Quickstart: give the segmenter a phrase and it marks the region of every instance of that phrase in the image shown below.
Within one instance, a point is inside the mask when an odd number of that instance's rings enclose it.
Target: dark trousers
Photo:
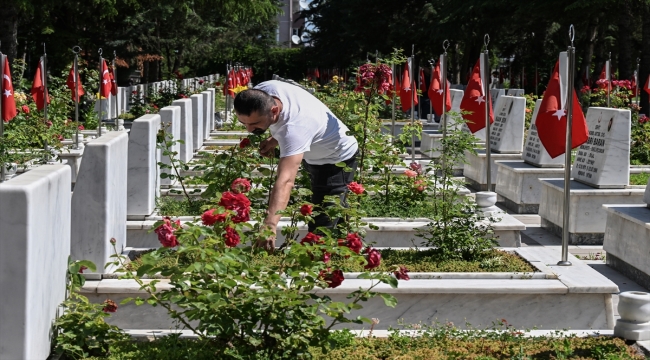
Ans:
[[[357,159],[358,151],[354,156],[343,162],[352,170],[349,172],[344,171],[344,167],[339,167],[334,164],[315,165],[311,165],[303,161],[303,166],[310,173],[312,195],[311,202],[316,205],[316,210],[321,212],[324,207],[334,205],[331,203],[324,203],[325,196],[338,195],[343,206],[347,207],[346,197],[348,190],[347,185],[354,181],[354,176],[358,164]],[[332,219],[324,213],[321,213],[314,218],[314,222],[308,225],[308,231],[312,232],[319,227],[325,227],[333,229],[344,220],[337,218]]]

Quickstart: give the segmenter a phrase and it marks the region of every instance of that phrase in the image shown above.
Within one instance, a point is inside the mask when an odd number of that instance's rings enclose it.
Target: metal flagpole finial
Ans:
[[[484,43],[485,49],[487,52],[487,48],[490,41],[490,37],[489,34],[486,33],[484,36]]]
[[[116,51],[115,50],[113,51],[114,59],[116,59]]]
[[[74,46],[72,49],[72,51],[75,55],[80,53],[80,52],[82,49],[78,46]]]
[[[46,55],[46,46],[45,42],[42,43],[43,47],[43,54]]]
[[[103,54],[103,49],[101,48],[98,49],[98,53],[100,56],[100,58]]]
[[[573,24],[571,24],[569,28],[569,36],[571,44],[571,46],[572,48],[574,44],[575,34],[575,29]]]
[[[442,46],[444,51],[444,55],[447,55],[447,49],[449,48],[450,44],[451,43],[447,40],[444,40]]]

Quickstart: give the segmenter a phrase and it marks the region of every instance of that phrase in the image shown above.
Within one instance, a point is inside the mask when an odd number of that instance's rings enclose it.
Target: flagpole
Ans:
[[[47,127],[48,117],[47,111],[48,107],[47,101],[48,97],[47,86],[47,77],[46,73],[47,65],[47,57],[46,52],[45,43],[43,43],[44,51],[41,64],[41,72],[42,82],[44,89],[43,98],[44,122]],[[47,137],[45,137],[44,144],[44,148],[46,153],[45,156],[46,161],[49,161],[48,148],[48,144]]]
[[[116,93],[114,96],[114,107],[115,111],[114,113],[115,117],[114,122],[115,120],[115,130],[118,130],[118,103],[117,98],[118,100],[119,91],[117,91],[117,78],[116,57],[116,51],[114,51],[114,57],[112,62],[113,72],[113,80],[111,81],[115,82]],[[112,89],[112,83],[111,85],[111,91]],[[112,90],[111,93],[112,95]]]
[[[98,119],[97,136],[98,138],[102,136],[102,130],[101,132],[102,122],[102,108],[103,104],[102,99],[102,90],[103,68],[103,59],[102,55],[103,51],[100,47],[98,51],[99,55],[99,71],[98,92],[99,100]]]
[[[428,61],[431,67],[430,84],[429,86],[430,88],[433,81],[433,76],[435,63],[432,58]],[[434,118],[432,106],[432,101],[433,100],[429,99],[429,105],[430,103],[429,111],[430,109],[429,113],[430,119],[427,121],[431,123],[435,122],[434,121]],[[427,90],[427,94],[428,96],[428,92]]]
[[[228,118],[228,102],[229,104],[228,95],[228,81],[230,74],[229,64],[227,62],[226,64],[226,74],[223,85],[224,86],[225,104],[225,119],[223,119],[222,124],[226,125],[225,124]]]
[[[418,69],[418,85],[417,90],[421,89],[422,76],[420,76],[421,72],[421,68],[419,66]],[[419,99],[418,104],[418,119],[421,119],[421,99]]]
[[[417,91],[414,88],[415,83],[413,77],[414,53],[414,44],[412,44],[412,55],[409,60],[410,61],[409,68],[410,82],[409,86],[412,93],[410,97],[411,103],[411,124],[414,128],[414,102],[413,91]],[[412,152],[411,156],[412,162],[415,162],[415,134],[412,134],[411,144]]]
[[[79,90],[78,92],[79,86],[78,57],[78,53],[82,50],[79,46],[75,46],[72,50],[74,54],[73,68],[74,78],[75,109],[75,113],[76,133],[74,145],[74,149],[77,150],[79,149]]]
[[[570,224],[570,181],[571,161],[572,139],[573,103],[574,81],[573,75],[575,58],[575,49],[573,45],[575,33],[573,25],[570,25],[569,33],[571,44],[567,50],[568,61],[567,80],[566,103],[567,114],[565,156],[564,181],[563,227],[562,236],[562,259],[556,264],[560,266],[572,266],[572,264],[568,259],[569,226]]]
[[[391,124],[391,136],[392,134],[391,140],[393,144],[395,141],[395,119],[396,119],[395,115],[396,107],[395,103],[396,99],[396,85],[395,87],[397,76],[398,76],[396,72],[396,65],[392,63],[393,82],[393,86],[394,88],[392,92],[392,100],[391,104],[392,109]]]
[[[606,63],[606,68],[607,88],[607,105],[608,109],[610,107],[611,87],[611,52],[609,52],[609,58]]]
[[[636,104],[639,108],[640,109],[641,108],[641,104],[640,99],[641,94],[639,94],[639,79],[640,81],[639,74],[639,67],[641,63],[641,59],[637,58],[636,59],[636,75],[634,80],[636,87],[635,91],[636,97]]]
[[[485,111],[486,133],[485,137],[486,139],[486,148],[487,176],[487,190],[488,192],[492,191],[491,182],[491,160],[490,137],[490,129],[489,104],[490,98],[488,78],[489,72],[488,46],[490,39],[489,34],[485,34],[484,39],[484,43],[485,49],[482,55],[483,59],[482,65],[483,67],[483,90],[485,98]]]
[[[5,62],[7,61],[7,57],[0,51],[0,79],[1,83],[0,88],[0,93],[4,94],[4,76]],[[2,162],[0,165],[0,183],[6,181],[6,172],[5,151],[5,147],[3,143],[2,148]],[[0,139],[4,139],[4,119],[1,114],[3,113],[2,105],[2,101],[0,101]]]
[[[441,164],[444,170],[445,166],[445,157],[446,151],[445,147],[447,131],[446,104],[446,95],[447,91],[446,86],[447,78],[446,61],[447,49],[449,45],[449,40],[444,40],[443,45],[444,53],[440,55],[439,64],[440,62],[440,80],[442,92],[442,101],[441,122],[443,138],[442,144],[443,144],[441,160]]]

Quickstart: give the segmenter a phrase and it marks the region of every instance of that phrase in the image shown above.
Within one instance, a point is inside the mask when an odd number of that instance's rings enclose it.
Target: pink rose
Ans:
[[[175,235],[174,234],[175,230],[180,227],[180,221],[172,222],[170,217],[165,217],[162,224],[157,227],[154,231],[158,236],[158,240],[159,240],[163,247],[175,247],[179,244]]]
[[[354,193],[358,195],[362,194],[365,190],[363,186],[360,184],[356,182],[351,182],[353,183],[348,184],[348,189]]]
[[[410,178],[414,178],[418,176],[417,172],[409,169],[406,169],[403,174]]]
[[[234,193],[239,194],[248,192],[251,188],[251,184],[249,180],[244,178],[238,178],[233,181],[231,185],[231,189]]]

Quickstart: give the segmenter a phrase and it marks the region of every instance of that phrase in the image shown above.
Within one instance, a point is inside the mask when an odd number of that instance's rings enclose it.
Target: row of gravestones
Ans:
[[[159,114],[149,114],[135,120],[130,133],[123,131],[112,131],[86,143],[73,194],[70,196],[71,171],[68,165],[43,165],[0,184],[0,243],[4,247],[0,254],[0,285],[4,290],[0,298],[0,359],[46,359],[50,350],[50,328],[65,294],[66,273],[68,257],[93,261],[97,266],[98,272],[102,272],[114,251],[110,241],[114,237],[118,253],[126,246],[126,217],[150,215],[154,211],[156,194],[167,179],[160,179],[159,161],[168,162],[156,147],[156,136],[161,128],[172,134],[175,140],[183,140],[184,145],[177,144],[173,150],[188,161],[215,127],[214,106],[215,89],[211,88],[187,99],[175,100],[172,105],[161,109]]]
[[[132,103],[136,102],[139,98],[147,94],[149,90],[156,92],[163,90],[176,91],[177,82],[173,80],[164,80],[164,81],[135,85],[127,87],[119,87],[116,95],[111,95],[106,99],[98,100],[95,104],[95,110],[100,115],[102,120],[113,119],[120,115],[129,111]],[[190,92],[193,92],[205,87],[214,87],[219,80],[220,74],[211,74],[211,75],[181,80],[182,87]]]

